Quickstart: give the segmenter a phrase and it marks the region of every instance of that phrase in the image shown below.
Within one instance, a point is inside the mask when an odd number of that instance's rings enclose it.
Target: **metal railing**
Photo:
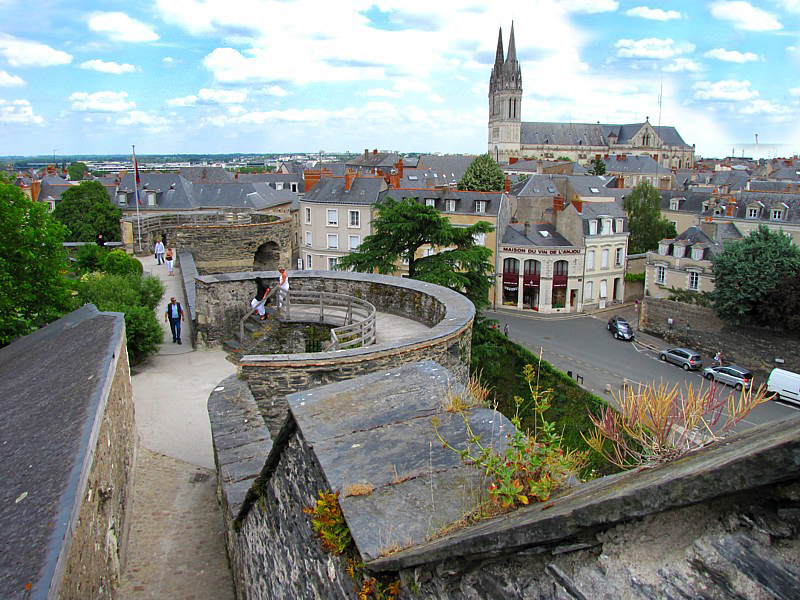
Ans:
[[[341,325],[331,328],[330,341],[325,351],[337,350],[368,346],[376,343],[376,308],[371,303],[352,296],[327,292],[299,291],[290,290],[282,304],[275,308],[266,307],[267,312],[275,315],[286,321],[292,320],[292,313],[306,321],[312,316],[321,323],[334,324],[340,321]],[[258,305],[249,310],[241,319],[239,325],[239,340],[245,340],[245,323],[258,309]],[[268,293],[263,302],[278,296],[280,289],[276,286]]]

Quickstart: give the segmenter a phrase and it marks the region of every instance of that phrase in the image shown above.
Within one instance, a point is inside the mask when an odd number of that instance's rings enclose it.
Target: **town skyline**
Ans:
[[[523,83],[522,120],[529,121],[632,123],[644,122],[674,126],[701,156],[768,156],[797,154],[800,147],[800,0],[753,3],[737,1],[646,3],[609,0],[513,2],[494,7],[441,4],[352,2],[343,7],[309,1],[225,3],[214,0],[157,1],[141,7],[120,2],[90,3],[80,10],[59,0],[50,3],[33,27],[21,0],[0,0],[6,18],[0,32],[0,155],[125,154],[133,143],[141,154],[352,152],[374,147],[415,152],[481,153],[485,151],[488,83],[500,25],[506,42],[513,18]]]

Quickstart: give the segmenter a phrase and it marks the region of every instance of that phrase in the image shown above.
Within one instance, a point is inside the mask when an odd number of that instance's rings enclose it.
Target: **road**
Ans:
[[[541,350],[542,358],[564,372],[572,372],[573,380],[581,376],[583,387],[610,402],[612,397],[606,390],[608,385],[617,394],[625,378],[635,384],[663,383],[671,388],[677,384],[682,390],[691,385],[695,390],[701,385],[708,390],[708,384],[698,372],[686,372],[674,365],[660,361],[657,353],[637,342],[616,341],[605,327],[610,313],[596,316],[582,315],[553,318],[484,311],[485,317],[498,320],[501,325],[509,323],[509,337],[538,355]],[[783,418],[796,413],[800,408],[795,405],[769,401],[758,406],[735,429],[742,430],[755,425]],[[737,393],[731,388],[720,386],[720,393]],[[710,365],[713,358],[703,356],[704,366]],[[766,382],[755,381],[756,386]]]

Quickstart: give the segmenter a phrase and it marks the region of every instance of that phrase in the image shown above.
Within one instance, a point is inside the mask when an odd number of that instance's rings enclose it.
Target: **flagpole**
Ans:
[[[133,175],[135,187],[136,208],[137,214],[137,224],[139,243],[139,247],[140,255],[142,252],[142,247],[141,226],[139,210],[140,201],[139,196],[138,167],[135,152],[135,146],[132,144],[133,163],[134,171]]]

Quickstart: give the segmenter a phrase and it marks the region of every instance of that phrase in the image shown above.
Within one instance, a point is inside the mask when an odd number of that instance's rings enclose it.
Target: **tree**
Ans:
[[[655,250],[662,239],[673,238],[678,234],[674,225],[663,217],[660,212],[661,196],[658,190],[651,185],[647,180],[634,187],[628,196],[624,198],[623,207],[628,217],[630,234],[628,245],[628,253],[635,254]]]
[[[408,261],[408,277],[444,286],[464,294],[479,308],[488,305],[488,291],[492,283],[491,250],[475,244],[475,234],[492,232],[492,224],[482,221],[468,227],[455,227],[433,207],[424,206],[411,197],[398,201],[388,198],[377,206],[377,214],[372,223],[375,234],[366,237],[356,251],[340,259],[338,267],[363,272],[378,272],[384,274],[392,274],[398,271],[398,263],[404,259]],[[439,252],[423,257],[417,257],[418,249],[429,245]]]
[[[53,217],[68,228],[67,241],[78,242],[76,241],[94,242],[101,233],[105,241],[119,241],[121,237],[120,224],[121,210],[111,204],[107,190],[98,181],[86,181],[63,192],[61,196],[61,200],[53,212]]]
[[[62,246],[66,233],[63,226],[51,218],[44,204],[34,203],[15,186],[0,181],[0,345],[6,345],[16,338],[25,335],[59,317],[72,308],[71,291],[63,274],[68,268],[66,254]]]
[[[763,225],[743,239],[725,242],[724,250],[713,259],[713,270],[716,286],[712,294],[712,306],[719,317],[734,324],[740,324],[760,314],[774,326],[781,326],[780,322],[772,320],[772,311],[763,310],[759,313],[756,309],[765,301],[770,293],[783,285],[791,285],[786,279],[794,276],[800,269],[800,249],[793,244],[790,237],[781,232],[773,232]],[[777,300],[779,304],[783,302],[783,298],[772,298],[773,302]]]
[[[590,174],[599,176],[600,175],[604,175],[606,172],[606,165],[601,157],[598,156],[589,163],[593,166],[589,171]]]
[[[458,183],[458,190],[483,191],[503,191],[505,182],[505,175],[500,167],[495,162],[488,153],[479,156],[474,159],[467,168],[462,178]]]
[[[86,164],[82,162],[74,162],[69,165],[68,169],[69,179],[74,181],[78,181],[82,180],[84,176],[89,170]]]

